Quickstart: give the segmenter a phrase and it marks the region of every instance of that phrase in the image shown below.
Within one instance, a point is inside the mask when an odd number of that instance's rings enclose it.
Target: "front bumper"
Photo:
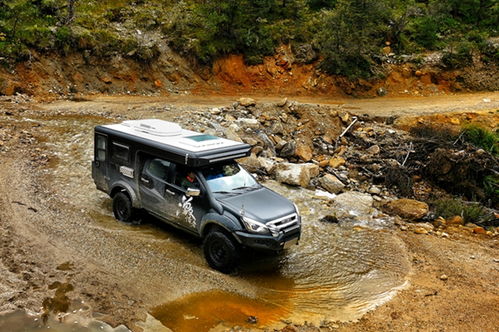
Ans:
[[[279,251],[288,247],[289,245],[294,243],[297,244],[301,234],[301,228],[298,228],[298,230],[292,233],[287,234],[282,232],[279,236],[275,237],[271,235],[260,235],[246,232],[242,231],[238,231],[234,232],[235,237],[242,245],[250,248],[268,250]]]

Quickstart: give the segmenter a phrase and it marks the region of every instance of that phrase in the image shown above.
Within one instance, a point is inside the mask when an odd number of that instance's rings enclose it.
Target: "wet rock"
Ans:
[[[238,100],[239,105],[244,106],[242,107],[247,107],[256,105],[256,103],[254,99],[246,97],[243,97]]]
[[[302,160],[306,162],[311,160],[313,155],[312,148],[311,150],[310,146],[304,143],[299,143],[296,145],[295,154],[296,156]]]
[[[410,199],[399,199],[388,202],[384,207],[384,211],[389,214],[394,214],[406,219],[411,220],[415,220],[420,219],[427,215],[429,209],[428,204],[416,200]]]
[[[350,219],[362,216],[370,215],[376,211],[373,207],[373,199],[371,195],[359,192],[351,191],[350,192],[346,192],[339,195],[334,199],[333,208],[335,211],[338,219]]]
[[[276,179],[279,182],[299,186],[306,187],[309,185],[311,177],[316,176],[316,173],[318,173],[318,166],[313,164],[308,163],[302,164],[284,163],[280,163],[275,167],[275,171]],[[314,170],[317,168],[317,171]]]
[[[329,192],[332,193],[336,194],[342,191],[345,186],[337,177],[331,174],[325,174],[319,181],[320,185]]]
[[[337,168],[345,164],[346,162],[347,161],[343,158],[338,156],[336,157],[334,157],[329,160],[329,166],[333,168]]]
[[[279,153],[279,157],[280,156],[284,158],[287,158],[292,156],[295,155],[296,145],[295,141],[289,141],[291,142],[287,142],[282,148]]]

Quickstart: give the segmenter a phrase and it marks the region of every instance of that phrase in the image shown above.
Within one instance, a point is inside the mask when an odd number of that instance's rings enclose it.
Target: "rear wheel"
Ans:
[[[226,234],[220,231],[211,231],[205,238],[203,244],[203,249],[206,261],[208,262],[209,266],[223,273],[230,273],[234,271],[237,265],[239,254],[238,248],[235,242]]]
[[[123,222],[130,223],[133,221],[135,214],[135,209],[133,208],[132,203],[128,195],[123,192],[118,192],[113,198],[113,212],[116,219]]]

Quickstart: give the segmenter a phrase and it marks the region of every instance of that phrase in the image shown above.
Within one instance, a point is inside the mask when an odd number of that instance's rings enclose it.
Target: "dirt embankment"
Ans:
[[[498,68],[492,65],[487,66],[478,62],[467,68],[456,70],[447,70],[442,66],[440,54],[429,54],[416,61],[401,62],[387,56],[378,78],[369,80],[357,79],[351,80],[340,76],[328,75],[320,70],[320,58],[300,59],[294,54],[289,46],[282,46],[278,48],[275,55],[266,57],[261,65],[247,66],[241,55],[230,55],[215,62],[212,67],[193,65],[164,46],[159,57],[148,64],[117,56],[104,59],[91,56],[84,53],[65,56],[33,54],[30,60],[16,65],[9,70],[0,69],[0,95],[11,95],[17,93],[26,93],[44,99],[51,99],[67,95],[92,94],[175,95],[190,94],[213,95],[267,94],[294,96],[365,97],[386,96],[423,96],[447,94],[452,92],[493,91],[499,89]]]

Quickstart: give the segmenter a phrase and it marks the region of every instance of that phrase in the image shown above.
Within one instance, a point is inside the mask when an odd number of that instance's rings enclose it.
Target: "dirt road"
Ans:
[[[21,309],[34,313],[77,319],[84,325],[94,318],[116,325],[123,324],[133,330],[151,330],[161,322],[175,331],[216,329],[223,330],[231,326],[283,328],[289,324],[311,322],[326,329],[355,330],[471,330],[494,331],[499,321],[498,302],[499,255],[497,238],[462,231],[454,233],[447,238],[412,233],[393,228],[378,230],[361,230],[318,222],[322,205],[307,191],[296,192],[276,185],[275,189],[297,201],[304,212],[304,241],[280,262],[271,262],[271,268],[262,271],[262,261],[235,276],[227,276],[209,269],[203,259],[199,241],[149,218],[143,224],[134,226],[117,223],[111,215],[109,198],[95,189],[88,171],[92,155],[92,129],[96,124],[121,121],[125,119],[154,117],[171,120],[186,114],[232,103],[233,97],[185,97],[173,98],[119,97],[93,97],[86,101],[59,101],[48,104],[2,102],[0,110],[0,240],[2,253],[0,263],[0,313]],[[499,93],[439,97],[335,101],[322,99],[319,103],[328,103],[353,113],[387,117],[400,114],[419,115],[426,113],[492,111],[499,109]],[[258,316],[259,323],[255,326],[246,321],[249,316]],[[280,98],[262,98],[263,102]]]

